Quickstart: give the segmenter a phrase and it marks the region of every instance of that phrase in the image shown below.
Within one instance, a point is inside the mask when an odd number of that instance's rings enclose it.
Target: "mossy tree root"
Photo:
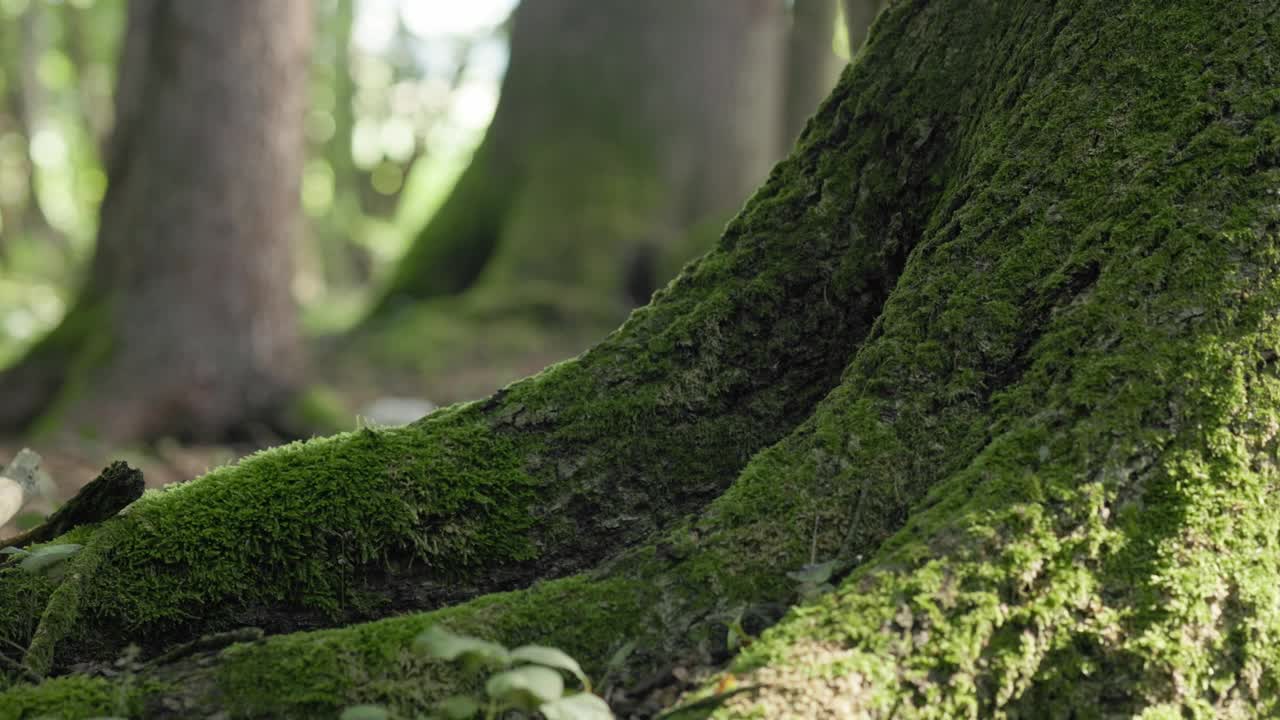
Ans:
[[[131,640],[177,642],[250,616],[279,631],[300,623],[282,619],[281,608],[299,608],[329,616],[379,613],[372,589],[395,596],[388,611],[422,608],[585,568],[693,512],[720,493],[755,451],[777,440],[810,413],[815,402],[835,383],[850,351],[866,335],[899,269],[899,252],[880,252],[882,222],[865,223],[872,231],[854,236],[842,229],[850,214],[863,213],[882,221],[882,206],[827,208],[797,220],[793,213],[802,187],[821,188],[831,173],[815,150],[783,166],[723,238],[721,250],[704,259],[604,342],[577,360],[554,367],[483,402],[446,409],[409,428],[363,431],[262,453],[189,484],[142,499],[126,517],[106,524],[88,540],[103,552],[103,564],[85,586],[79,621],[98,630],[77,636],[87,646],[59,648],[67,661],[111,654]],[[931,165],[923,160],[902,174],[899,162],[861,154],[869,176],[891,174],[901,197],[923,198]],[[6,599],[47,597],[52,589],[43,579],[0,570],[0,592]],[[33,627],[29,602],[5,604],[0,630],[22,644]],[[921,210],[908,202],[900,219]]]
[[[720,493],[754,452],[785,435],[835,382],[850,352],[867,333],[897,275],[905,247],[936,190],[928,180],[941,158],[915,136],[871,148],[851,147],[853,167],[828,164],[816,144],[777,170],[746,212],[732,223],[716,252],[705,258],[592,351],[480,403],[448,409],[406,429],[362,432],[271,451],[138,503],[127,517],[107,524],[88,540],[104,557],[97,574],[85,580],[76,621],[96,632],[75,634],[78,645],[58,647],[64,662],[109,655],[130,641],[181,640],[244,618],[264,618],[274,631],[293,628],[273,611],[300,607],[329,615],[378,612],[368,590],[371,575],[409,573],[422,588],[397,595],[394,609],[421,608],[581,569],[687,515]],[[8,599],[0,627],[8,638],[23,645],[37,626],[30,612],[55,591],[50,582],[1,570],[0,593]],[[844,198],[796,216],[806,199],[834,182],[859,176],[852,167],[902,199],[901,208]]]
[[[409,430],[361,434],[266,454],[163,495],[93,536],[105,559],[80,606],[85,627],[113,626],[131,590],[154,612],[133,628],[200,627],[177,617],[184,604],[344,598],[310,552],[316,546],[350,562],[417,537],[417,553],[461,599],[512,567],[536,569],[513,582],[596,568],[419,614],[340,629],[283,636],[146,671],[129,685],[128,702],[284,716],[328,713],[350,702],[383,702],[405,712],[422,710],[463,682],[408,650],[413,634],[434,622],[499,640],[561,645],[600,677],[624,643],[637,643],[618,671],[624,687],[665,663],[723,661],[725,627],[739,617],[767,623],[794,606],[725,670],[752,690],[701,711],[721,717],[1046,717],[1071,709],[1151,718],[1273,716],[1280,693],[1280,562],[1277,555],[1280,421],[1280,210],[1273,193],[1280,184],[1280,14],[1265,0],[1221,4],[1072,2],[896,3],[800,143],[708,256],[596,350],[481,404],[451,409]],[[253,536],[246,563],[202,555],[185,539],[145,555],[134,539],[157,542],[147,526],[180,513],[207,514],[193,529],[238,522],[230,534],[279,522],[289,533]],[[120,691],[121,683],[73,676],[8,690],[0,699],[35,713]],[[838,588],[804,603],[786,573],[814,560],[836,562]],[[325,503],[359,507],[364,494],[334,495],[352,457],[377,467],[346,474],[383,514],[298,519]],[[257,487],[274,512],[254,514],[221,505]],[[205,564],[247,574],[269,592],[204,577]],[[0,605],[6,632],[30,627],[30,613]],[[636,530],[595,555],[582,545],[634,524]],[[0,598],[36,582],[0,575]],[[343,544],[324,540],[323,528],[356,528]],[[157,580],[156,568],[176,566],[185,574],[176,584]],[[741,383],[768,370],[779,374],[744,395]],[[522,476],[530,495],[497,496]],[[781,405],[803,382],[815,394]],[[289,583],[269,584],[282,567],[294,568]],[[773,417],[775,433],[746,424]],[[752,458],[729,451],[741,439]]]

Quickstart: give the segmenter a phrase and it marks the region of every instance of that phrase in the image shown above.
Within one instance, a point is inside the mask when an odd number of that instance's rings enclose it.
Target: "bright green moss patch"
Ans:
[[[45,718],[61,720],[80,720],[93,717],[137,717],[141,710],[141,693],[119,683],[100,678],[68,677],[48,680],[38,685],[19,685],[0,692],[0,720],[32,720],[36,718]]]
[[[64,639],[94,644],[112,638],[111,632],[79,637],[87,621],[106,624],[127,639],[148,638],[199,621],[200,627],[233,622],[238,608],[282,604],[333,613],[360,600],[364,573],[370,568],[424,565],[441,578],[459,577],[486,564],[523,561],[536,553],[527,535],[536,481],[524,471],[516,443],[493,432],[477,412],[462,409],[443,414],[431,432],[417,426],[381,431],[366,430],[270,450],[212,472],[196,481],[145,496],[124,516],[101,526],[82,555],[97,559],[95,566],[69,576],[50,597],[50,588],[6,606],[5,634],[22,644],[35,633],[42,669]],[[3,590],[25,595],[24,586],[43,582],[7,569]]]
[[[338,610],[358,587],[357,569],[412,558],[449,575],[489,562],[527,558],[534,552],[522,534],[529,527],[533,480],[523,472],[513,442],[492,433],[475,414],[458,413],[447,430],[430,435],[418,426],[378,431],[366,430],[266,451],[189,483],[143,499],[122,519],[105,527],[96,541],[108,545],[103,570],[92,585],[92,614],[118,617],[129,626],[159,628],[180,623],[230,601],[235,604],[290,602],[330,611]]]
[[[220,688],[233,700],[232,709],[262,715],[298,717],[332,714],[351,704],[381,703],[409,717],[423,712],[467,682],[454,665],[428,658],[411,647],[417,634],[435,624],[513,646],[528,643],[552,643],[580,661],[592,679],[605,680],[607,661],[629,637],[644,637],[653,588],[622,580],[593,580],[577,577],[537,585],[528,590],[487,596],[461,606],[430,613],[386,620],[348,628],[275,638],[260,644],[236,647],[225,654],[219,673]]]

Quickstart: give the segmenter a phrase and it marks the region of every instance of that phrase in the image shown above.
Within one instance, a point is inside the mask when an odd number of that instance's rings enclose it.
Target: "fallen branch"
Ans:
[[[16,536],[0,541],[0,547],[21,547],[49,541],[78,526],[100,522],[114,516],[122,509],[140,497],[144,488],[143,473],[122,461],[116,461],[102,471],[100,475],[81,489],[73,498],[55,512],[42,524]]]

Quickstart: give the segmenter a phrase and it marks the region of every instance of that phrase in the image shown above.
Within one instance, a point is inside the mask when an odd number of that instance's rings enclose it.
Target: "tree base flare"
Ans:
[[[283,634],[145,669],[124,681],[70,675],[0,693],[0,717],[111,709],[120,693],[149,712],[289,717],[335,716],[346,705],[377,702],[405,715],[423,712],[470,681],[411,649],[414,636],[434,624],[508,645],[551,644],[575,656],[599,687],[634,691],[674,667],[727,668],[673,705],[710,717],[1248,717],[1276,715],[1280,688],[1279,506],[1280,338],[1280,62],[1280,14],[1264,0],[1122,5],[1084,0],[1070,4],[895,2],[800,142],[706,255],[594,350],[478,403],[447,408],[406,429],[361,432],[275,450],[140,502],[127,516],[76,533],[101,560],[81,578],[65,638],[107,637],[97,648],[53,647],[53,666],[114,655],[131,639],[175,634],[185,641],[252,613],[381,614],[374,577],[417,589],[420,612],[344,627]],[[0,634],[27,648],[38,619],[67,588],[0,570]]]

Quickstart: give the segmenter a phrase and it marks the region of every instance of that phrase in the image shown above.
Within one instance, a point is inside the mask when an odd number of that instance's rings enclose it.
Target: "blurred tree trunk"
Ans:
[[[849,45],[851,55],[855,55],[866,41],[869,28],[877,16],[887,4],[889,0],[842,0]]]
[[[64,422],[119,440],[165,436],[220,438],[239,433],[268,417],[289,394],[300,370],[300,346],[291,291],[292,244],[299,220],[299,178],[302,160],[301,126],[308,68],[311,14],[308,0],[228,0],[212,4],[194,0],[138,0],[131,3],[118,83],[116,123],[106,158],[109,186],[103,202],[97,251],[80,296],[64,321],[0,379],[0,427],[45,429]]]
[[[349,287],[367,281],[368,257],[352,242],[362,214],[361,201],[361,172],[355,167],[352,152],[352,138],[355,122],[354,110],[355,84],[351,73],[350,50],[355,18],[355,0],[336,0],[332,17],[322,26],[327,32],[318,51],[325,52],[323,73],[330,73],[334,99],[332,114],[334,129],[332,136],[319,148],[329,165],[334,179],[332,204],[324,221],[314,227],[313,236],[318,243],[319,257],[326,286]]]
[[[524,0],[513,17],[510,66],[490,131],[451,195],[422,232],[398,268],[374,317],[410,301],[458,293],[478,282],[488,291],[504,294],[513,289],[562,307],[578,300],[615,318],[627,308],[647,300],[651,290],[705,244],[690,240],[690,229],[702,221],[727,219],[779,156],[785,9],[781,0],[667,0],[640,4],[625,0]]]
[[[783,133],[783,141],[788,146],[796,141],[808,120],[816,111],[820,102],[829,95],[846,63],[833,49],[834,30],[836,25],[838,0],[795,0],[792,10],[791,28],[788,41],[785,113]]]

